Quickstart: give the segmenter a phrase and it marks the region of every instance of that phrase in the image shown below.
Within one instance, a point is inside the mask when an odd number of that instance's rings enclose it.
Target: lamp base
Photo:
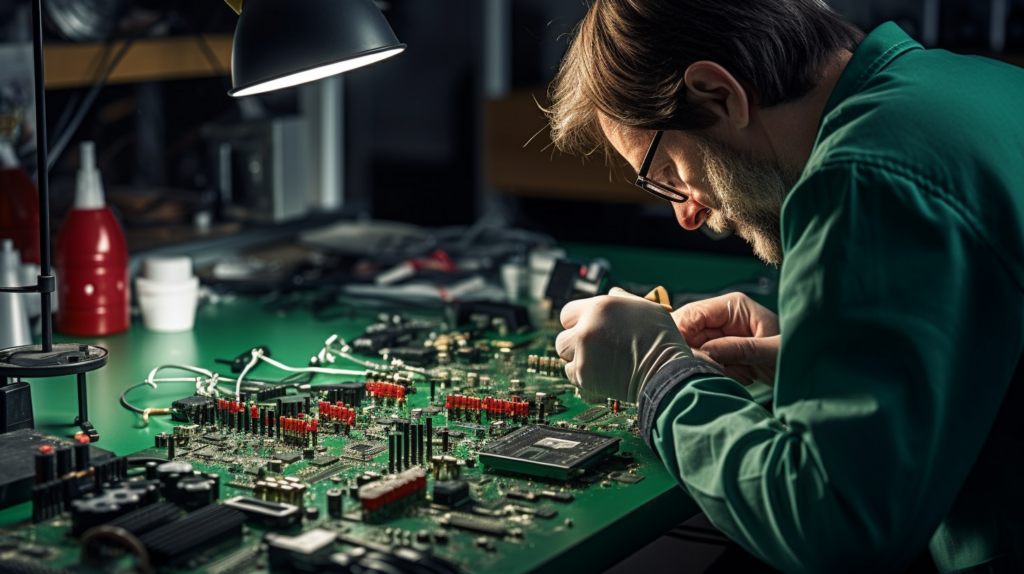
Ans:
[[[78,405],[78,415],[74,421],[90,439],[90,443],[99,440],[98,433],[88,420],[86,384],[86,373],[101,368],[107,363],[108,351],[101,347],[86,344],[68,343],[54,343],[50,352],[44,351],[41,345],[30,345],[0,350],[0,379],[43,378],[70,375],[77,375]],[[17,403],[10,403],[9,407],[28,404],[28,426],[19,426],[15,428],[32,428],[31,399],[27,383],[23,382],[4,385],[1,389],[10,389],[12,394],[6,395],[6,400],[12,400],[16,397]],[[15,415],[22,412],[23,408],[19,407],[12,411]]]

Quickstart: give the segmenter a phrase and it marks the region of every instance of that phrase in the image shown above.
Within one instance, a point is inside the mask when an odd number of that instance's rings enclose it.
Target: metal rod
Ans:
[[[42,0],[32,0],[34,85],[36,121],[37,169],[37,184],[39,195],[40,270],[40,288],[42,283],[42,277],[51,276],[51,263],[48,173],[48,154],[44,66],[43,57],[43,37]],[[42,352],[52,352],[51,292],[41,292],[41,306]],[[80,374],[80,412],[84,407],[84,382]]]
[[[77,373],[78,406],[79,417],[78,422],[80,424],[88,422],[88,412],[86,382],[86,373]]]

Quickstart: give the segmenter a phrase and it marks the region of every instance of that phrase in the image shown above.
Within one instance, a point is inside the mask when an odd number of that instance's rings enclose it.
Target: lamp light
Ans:
[[[232,80],[234,88],[228,94],[238,97],[262,93],[318,80],[377,62],[401,53],[407,46],[399,42],[384,16],[371,0],[243,0],[234,36],[232,58]]]

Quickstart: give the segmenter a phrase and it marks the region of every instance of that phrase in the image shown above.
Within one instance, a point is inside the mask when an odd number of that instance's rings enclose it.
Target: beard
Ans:
[[[781,235],[781,209],[786,197],[799,178],[802,170],[788,169],[776,161],[766,160],[738,152],[716,140],[701,136],[697,144],[705,167],[706,181],[719,204],[719,209],[711,210],[705,222],[709,228],[718,233],[731,229],[752,245],[755,255],[765,262],[777,267],[782,264],[783,254]]]

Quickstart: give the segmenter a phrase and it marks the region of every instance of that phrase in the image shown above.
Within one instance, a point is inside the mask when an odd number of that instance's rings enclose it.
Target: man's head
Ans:
[[[693,230],[705,222],[714,229],[732,228],[753,244],[757,255],[774,264],[780,263],[779,216],[783,199],[798,178],[805,162],[783,148],[773,127],[786,122],[786,115],[773,112],[770,122],[765,111],[786,109],[785,104],[799,101],[815,89],[822,71],[840,54],[854,51],[864,34],[835,15],[821,0],[731,0],[725,3],[702,0],[596,0],[581,24],[549,92],[551,136],[559,150],[578,155],[616,151],[638,170],[657,130],[666,130],[651,164],[650,179],[672,185],[690,198],[674,205],[681,226]]]

